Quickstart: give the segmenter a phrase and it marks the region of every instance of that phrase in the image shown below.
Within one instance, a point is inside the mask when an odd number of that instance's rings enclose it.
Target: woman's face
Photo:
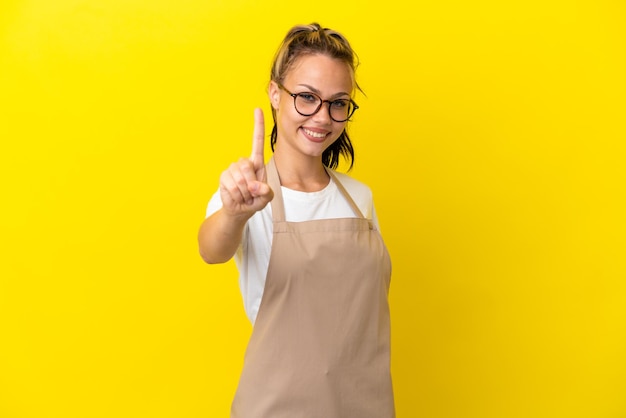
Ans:
[[[271,82],[269,89],[270,101],[276,113],[277,131],[276,152],[289,153],[294,157],[303,156],[321,158],[323,152],[333,143],[337,140],[345,128],[346,122],[336,122],[330,118],[328,107],[329,103],[325,102],[316,114],[309,116],[303,116],[296,111],[293,98],[275,82]],[[325,100],[350,99],[354,83],[351,69],[345,62],[319,54],[302,56],[296,60],[284,79],[282,85],[292,93],[313,93]]]

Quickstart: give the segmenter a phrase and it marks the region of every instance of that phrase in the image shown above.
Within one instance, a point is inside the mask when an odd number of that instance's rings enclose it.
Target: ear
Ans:
[[[280,100],[280,89],[275,81],[271,81],[269,85],[268,92],[269,99],[271,104],[274,109],[278,109],[279,104]]]

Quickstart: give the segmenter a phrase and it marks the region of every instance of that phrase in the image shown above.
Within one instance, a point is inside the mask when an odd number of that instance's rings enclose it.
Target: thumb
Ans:
[[[268,202],[273,199],[273,191],[270,186],[266,183],[261,181],[256,181],[251,183],[248,189],[252,196],[256,198],[260,198],[266,202]]]

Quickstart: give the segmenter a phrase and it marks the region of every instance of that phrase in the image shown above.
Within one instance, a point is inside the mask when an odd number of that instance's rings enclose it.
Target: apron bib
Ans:
[[[231,410],[231,418],[391,418],[395,416],[390,369],[390,325],[388,299],[391,265],[387,250],[379,233],[363,214],[331,171],[327,171],[358,217],[297,222],[286,222],[279,177],[272,157],[267,166],[268,183],[276,195],[271,203],[273,215],[273,239],[269,266],[262,300],[245,356],[243,370]]]

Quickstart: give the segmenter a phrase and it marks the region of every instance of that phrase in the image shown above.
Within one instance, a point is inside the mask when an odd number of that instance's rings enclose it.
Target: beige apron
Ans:
[[[244,366],[231,411],[231,418],[390,418],[395,416],[390,369],[390,326],[388,300],[391,266],[388,253],[379,233],[366,218],[330,170],[329,174],[358,217],[286,223],[279,177],[272,158],[267,167],[268,182],[275,194],[272,204],[273,220],[273,242],[263,297],[245,357]]]

